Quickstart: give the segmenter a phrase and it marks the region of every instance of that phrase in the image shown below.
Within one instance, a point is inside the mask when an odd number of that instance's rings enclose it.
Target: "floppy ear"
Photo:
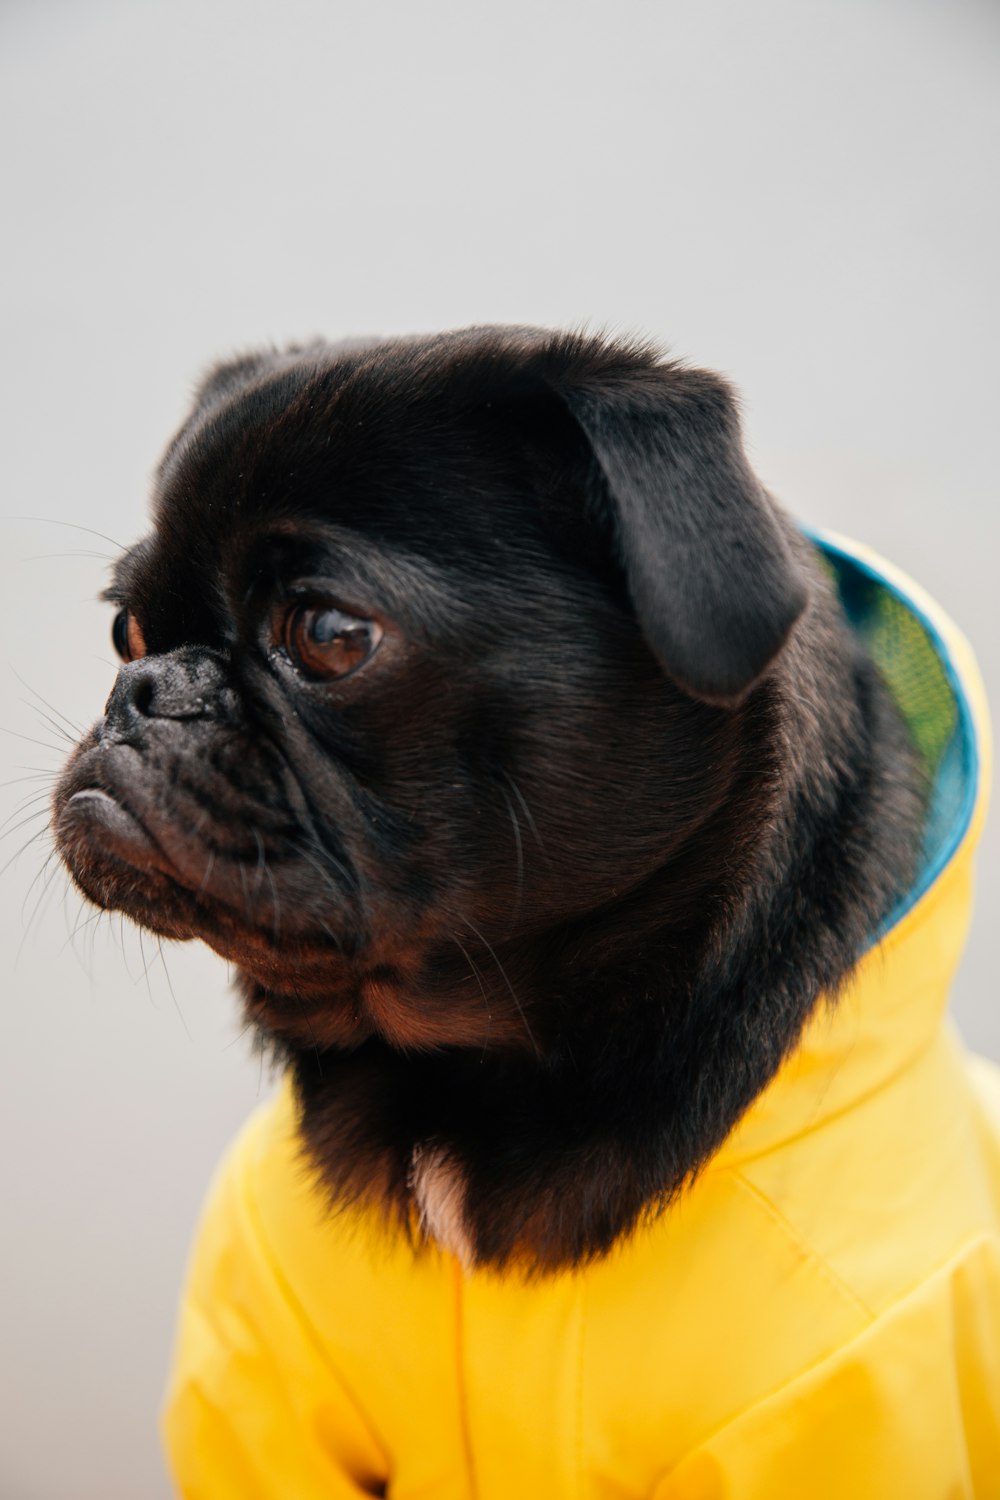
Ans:
[[[664,671],[692,696],[718,705],[735,706],[755,685],[783,645],[807,600],[807,584],[796,566],[769,499],[751,471],[743,453],[735,404],[724,382],[710,373],[670,366],[619,368],[603,377],[593,372],[579,386],[561,382],[559,393],[585,435],[605,481],[612,512],[610,521],[637,618]]]
[[[275,351],[254,351],[249,353],[220,361],[211,366],[196,387],[193,398],[191,413],[194,417],[223,397],[234,394],[254,379],[266,373],[280,357]]]
[[[332,342],[317,339],[305,344],[292,343],[282,347],[252,351],[217,362],[206,371],[194,391],[190,420],[197,417],[222,398],[234,395],[254,380],[294,364],[301,356],[312,352],[325,360],[362,353],[374,348],[382,341],[381,336],[352,337]]]
[[[227,396],[234,395],[251,381],[270,370],[281,357],[274,350],[249,353],[218,362],[208,369],[194,388],[190,409],[168,444],[159,462],[159,473],[163,473],[182,440],[192,431],[196,424]]]

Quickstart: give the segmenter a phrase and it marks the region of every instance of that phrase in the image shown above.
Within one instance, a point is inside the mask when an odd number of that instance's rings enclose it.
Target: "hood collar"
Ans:
[[[868,549],[837,535],[811,534],[834,579],[851,626],[861,636],[893,693],[928,771],[931,789],[918,874],[911,888],[893,910],[836,998],[821,998],[796,1047],[705,1170],[737,1165],[817,1126],[879,1088],[921,1054],[940,1027],[955,969],[963,951],[971,911],[973,855],[986,812],[991,746],[985,691],[970,646],[944,611],[912,580]]]

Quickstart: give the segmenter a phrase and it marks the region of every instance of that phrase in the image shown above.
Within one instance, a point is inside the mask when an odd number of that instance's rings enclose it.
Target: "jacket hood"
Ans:
[[[965,946],[972,906],[973,855],[986,814],[991,762],[991,736],[984,689],[971,647],[949,617],[914,581],[868,548],[831,533],[811,533],[837,588],[848,620],[877,664],[908,726],[929,778],[930,792],[917,875],[837,994],[821,999],[796,1048],[707,1167],[730,1166],[768,1150],[852,1106],[912,1061],[940,1028],[952,979]]]

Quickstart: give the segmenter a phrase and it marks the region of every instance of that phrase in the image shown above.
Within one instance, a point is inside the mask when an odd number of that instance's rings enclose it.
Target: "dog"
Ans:
[[[84,895],[168,939],[200,939],[235,965],[245,1014],[292,1079],[302,1148],[332,1210],[371,1209],[419,1252],[429,1240],[477,1274],[571,1275],[613,1253],[683,1197],[794,1051],[822,996],[832,1003],[915,876],[928,793],[927,771],[879,670],[846,619],[828,565],[753,474],[743,451],[736,400],[726,382],[640,341],[486,326],[442,335],[265,350],[222,363],[206,377],[156,473],[152,532],[119,559],[109,591],[121,668],[103,716],[76,749],[55,792],[54,821],[60,852]]]

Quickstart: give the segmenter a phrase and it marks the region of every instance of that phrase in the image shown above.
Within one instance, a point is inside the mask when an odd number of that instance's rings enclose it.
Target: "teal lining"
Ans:
[[[850,625],[865,642],[899,704],[927,769],[931,786],[919,868],[913,884],[884,919],[873,939],[878,940],[907,914],[935,882],[953,856],[969,828],[978,793],[979,757],[971,708],[948,646],[931,618],[904,591],[867,562],[821,534],[806,530],[805,534],[818,547],[833,576]]]

